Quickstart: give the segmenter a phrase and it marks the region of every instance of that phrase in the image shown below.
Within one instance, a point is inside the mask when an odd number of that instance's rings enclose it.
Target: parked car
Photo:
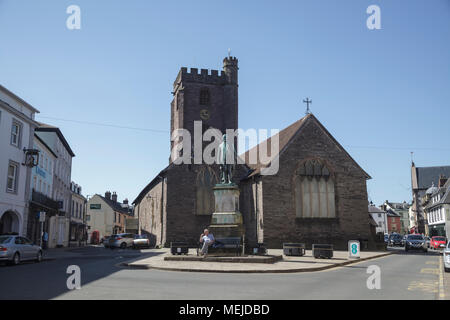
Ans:
[[[447,242],[445,237],[441,236],[433,236],[431,239],[430,244],[430,248],[437,249],[435,250],[440,250],[445,248]]]
[[[389,234],[384,234],[384,242],[387,243],[388,243],[389,238]]]
[[[450,272],[450,242],[448,242],[446,247],[445,248],[443,252],[443,256],[444,268],[445,272]]]
[[[426,246],[425,240],[423,236],[419,234],[411,234],[407,236],[405,243],[405,251],[414,250],[421,250],[425,252],[429,251],[428,250]]]
[[[403,246],[405,246],[407,235],[405,235],[402,237],[401,244]]]
[[[110,246],[109,247],[109,242],[110,236],[104,236],[101,240],[101,242],[105,248],[109,248]]]
[[[112,235],[109,239],[109,245],[111,249],[115,248],[119,248],[124,249],[128,247],[132,247],[134,238],[134,234],[128,233],[122,233],[120,234]]]
[[[33,244],[33,242],[26,238],[21,236],[13,235],[0,235],[0,261],[5,261],[9,264],[19,265],[21,261],[31,260],[35,260],[37,263],[42,261],[43,252],[41,247],[37,245]]]
[[[388,245],[393,246],[402,246],[402,237],[401,235],[396,233],[392,233],[389,237]]]
[[[425,239],[426,247],[429,248],[430,248],[430,238],[426,236],[423,238]]]
[[[149,240],[147,235],[135,235],[132,246],[133,246],[133,249],[142,248],[142,247],[146,248],[150,248],[150,240]]]

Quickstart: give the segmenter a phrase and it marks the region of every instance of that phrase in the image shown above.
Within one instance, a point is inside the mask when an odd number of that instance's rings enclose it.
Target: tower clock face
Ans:
[[[210,114],[209,110],[205,109],[202,109],[200,112],[200,116],[202,120],[208,120],[210,118]]]

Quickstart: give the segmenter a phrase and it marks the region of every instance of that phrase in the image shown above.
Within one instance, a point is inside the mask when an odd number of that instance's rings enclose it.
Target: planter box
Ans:
[[[283,243],[283,254],[287,256],[301,256],[305,255],[305,244],[303,243]]]
[[[329,259],[333,257],[333,245],[331,244],[313,244],[312,247],[312,253],[315,259],[316,258],[325,258]]]

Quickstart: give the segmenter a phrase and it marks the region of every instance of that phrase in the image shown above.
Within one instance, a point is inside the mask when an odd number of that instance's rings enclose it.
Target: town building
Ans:
[[[69,246],[78,246],[85,245],[87,240],[86,208],[87,200],[82,194],[82,188],[74,182],[71,182],[70,187],[72,194],[70,217],[69,244]]]
[[[389,209],[394,212],[400,216],[400,227],[398,233],[404,234],[408,234],[410,229],[409,210],[411,206],[410,204],[406,203],[406,201],[405,201],[401,203],[391,202],[387,200],[386,200],[383,205],[386,209],[387,210]]]
[[[372,217],[376,224],[376,233],[382,233],[383,235],[389,233],[388,229],[387,212],[376,206],[371,202],[368,207],[369,213]]]
[[[389,208],[385,208],[387,217],[388,227],[388,233],[397,233],[402,234],[401,218],[400,214]]]
[[[111,194],[111,192],[107,191],[104,196],[96,194],[89,199],[87,203],[87,211],[86,220],[88,227],[88,241],[91,242],[92,238],[92,234],[94,231],[98,232],[100,238],[125,232],[125,219],[133,219],[133,206],[129,205],[127,198],[122,203],[118,201],[118,197],[116,193]]]
[[[412,198],[413,196],[412,205],[412,213],[414,218],[413,225],[410,231],[420,233],[426,233],[426,225],[427,223],[424,210],[425,205],[423,201],[426,192],[430,187],[438,185],[438,181],[440,176],[450,177],[450,166],[421,167],[416,167],[413,161],[411,167]]]
[[[370,177],[343,148],[313,114],[309,113],[253,149],[257,154],[260,147],[271,144],[272,139],[279,138],[279,151],[271,153],[268,166],[263,165],[261,159],[255,162],[250,161],[251,150],[240,157],[246,162],[235,166],[233,181],[240,188],[239,208],[244,220],[246,246],[251,247],[261,243],[273,248],[281,248],[284,242],[304,242],[309,249],[313,243],[332,243],[338,249],[347,249],[348,240],[360,239],[363,250],[373,242],[370,225],[371,220],[367,212],[368,203],[366,181]],[[215,208],[213,186],[218,183],[219,171],[217,165],[197,164],[177,164],[170,160],[169,165],[164,169],[142,190],[134,201],[140,232],[148,235],[160,246],[167,246],[173,241],[195,242],[204,228],[210,226],[212,214]],[[181,68],[174,83],[171,107],[171,130],[184,129],[194,138],[194,121],[200,121],[203,132],[209,128],[216,128],[224,135],[227,129],[238,130],[238,59],[228,56],[223,62],[223,71],[201,69],[200,74],[196,68]],[[279,160],[279,169],[276,174],[266,175],[266,168]],[[171,141],[172,150],[177,141]]]
[[[28,238],[36,243],[40,243],[41,237],[41,233],[46,232],[48,233],[51,228],[50,225],[50,218],[54,216],[58,215],[59,205],[57,201],[53,199],[53,177],[57,156],[47,144],[35,134],[33,135],[34,143],[33,148],[39,151],[39,160],[38,165],[32,168],[31,173],[31,182],[30,186],[31,192],[29,201],[30,201],[28,216],[27,233]],[[45,221],[41,223],[39,219],[41,212],[45,212]]]
[[[33,147],[33,139],[34,129],[39,125],[35,120],[35,114],[40,112],[39,111],[19,97],[4,87],[0,85],[0,194],[0,233],[9,233],[13,232],[22,235],[26,235],[28,218],[30,191],[31,166],[26,156]]]
[[[72,159],[75,155],[67,141],[59,128],[41,122],[39,126],[35,130],[35,134],[56,154],[55,164],[53,172],[53,190],[52,199],[58,202],[58,214],[48,218],[49,247],[67,247],[69,243],[70,215],[72,196],[72,192],[70,188],[71,181]]]
[[[431,237],[434,236],[443,236],[448,238],[450,234],[450,179],[443,176],[441,176],[437,187],[432,186],[427,191],[422,202],[425,206],[424,210],[427,218],[427,227],[426,234]]]

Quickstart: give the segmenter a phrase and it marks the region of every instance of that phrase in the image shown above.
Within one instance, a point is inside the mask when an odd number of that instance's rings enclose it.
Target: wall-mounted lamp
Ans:
[[[23,150],[25,154],[25,162],[21,164],[31,168],[38,166],[39,162],[39,153],[40,151],[36,149],[28,149],[24,148]]]

